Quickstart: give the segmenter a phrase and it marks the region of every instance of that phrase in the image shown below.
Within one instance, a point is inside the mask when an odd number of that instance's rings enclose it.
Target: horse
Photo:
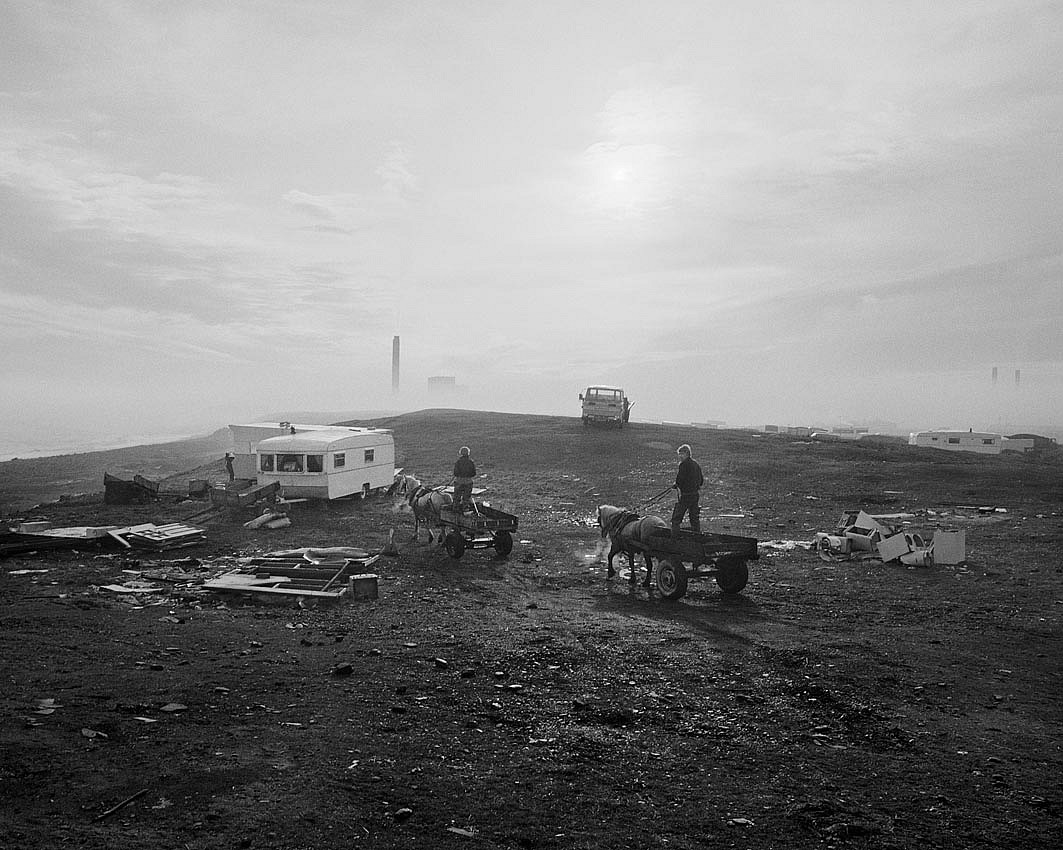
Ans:
[[[644,587],[650,587],[653,566],[652,559],[645,546],[654,530],[671,528],[662,518],[655,516],[640,516],[633,511],[609,505],[599,505],[597,511],[597,519],[602,539],[609,538],[611,543],[608,559],[608,577],[614,577],[616,572],[613,566],[613,559],[615,555],[622,553],[627,555],[630,568],[630,583],[635,584],[636,574],[634,557],[636,553],[642,553],[646,568],[646,576],[643,582]]]
[[[431,488],[424,486],[415,476],[398,473],[388,491],[389,495],[403,497],[398,506],[399,510],[411,509],[414,519],[414,531],[412,539],[417,540],[419,535],[419,528],[422,521],[428,533],[428,543],[433,542],[432,525],[439,526],[440,511],[443,506],[451,505],[453,501],[452,497],[440,488]],[[439,529],[438,536],[440,543],[443,538],[443,531]]]

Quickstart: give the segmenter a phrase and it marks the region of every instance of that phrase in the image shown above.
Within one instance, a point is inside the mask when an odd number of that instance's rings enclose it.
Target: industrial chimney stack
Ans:
[[[400,337],[396,334],[393,338],[392,355],[392,381],[393,393],[398,393],[400,388]]]

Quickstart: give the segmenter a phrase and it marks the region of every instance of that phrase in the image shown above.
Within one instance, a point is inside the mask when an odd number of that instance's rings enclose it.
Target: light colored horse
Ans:
[[[653,566],[652,559],[645,546],[654,530],[671,528],[662,518],[655,516],[639,516],[636,512],[610,505],[599,505],[597,511],[597,518],[603,540],[608,537],[611,543],[608,559],[608,577],[614,577],[616,572],[613,566],[613,557],[622,553],[628,556],[630,571],[630,583],[635,584],[636,574],[634,557],[636,553],[642,553],[646,568],[646,575],[642,586],[650,587]]]
[[[400,510],[411,509],[414,519],[414,528],[413,539],[418,540],[419,528],[422,522],[428,532],[428,543],[433,542],[432,526],[440,526],[440,511],[443,506],[451,505],[453,501],[452,497],[443,491],[443,487],[429,488],[422,484],[415,476],[398,473],[388,492],[390,495],[402,497],[398,505]],[[439,529],[438,536],[440,543],[443,538],[443,531]]]

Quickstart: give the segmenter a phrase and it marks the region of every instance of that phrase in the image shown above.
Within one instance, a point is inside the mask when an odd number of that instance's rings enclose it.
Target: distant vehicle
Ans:
[[[596,424],[621,427],[629,421],[630,411],[634,404],[626,396],[622,388],[602,385],[591,385],[579,397],[582,403],[582,421],[585,426]]]

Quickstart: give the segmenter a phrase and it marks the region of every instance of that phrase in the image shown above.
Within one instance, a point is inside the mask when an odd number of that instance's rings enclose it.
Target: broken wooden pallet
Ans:
[[[312,563],[292,557],[254,557],[251,563],[237,570],[228,572],[202,584],[205,589],[223,593],[237,593],[251,596],[258,594],[338,601],[348,593],[347,580],[349,576],[359,573],[379,559],[379,554],[363,558],[348,559],[332,564]]]

